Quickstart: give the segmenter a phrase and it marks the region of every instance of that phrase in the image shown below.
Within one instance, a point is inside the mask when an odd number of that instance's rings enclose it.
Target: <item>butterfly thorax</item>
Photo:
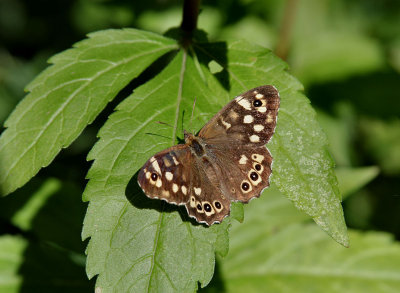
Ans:
[[[193,153],[198,157],[199,157],[203,156],[205,152],[204,147],[204,143],[203,139],[192,134],[188,132],[184,131],[184,134],[185,144],[189,146],[192,152]]]

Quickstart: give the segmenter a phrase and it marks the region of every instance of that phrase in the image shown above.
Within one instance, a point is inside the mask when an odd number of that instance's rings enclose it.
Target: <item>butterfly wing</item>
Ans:
[[[238,146],[233,142],[229,145],[210,145],[210,152],[215,158],[216,165],[224,167],[219,170],[219,176],[223,185],[220,189],[224,191],[224,195],[232,201],[239,201],[245,203],[255,197],[259,197],[262,191],[270,185],[269,180],[272,170],[272,157],[266,146],[251,147],[247,146]]]
[[[192,161],[193,157],[188,146],[180,144],[166,149],[156,154],[145,163],[139,172],[138,177],[138,184],[146,195],[150,198],[162,199],[170,203],[179,205],[184,204],[188,201],[189,195],[189,186]]]
[[[189,200],[186,206],[189,216],[195,218],[198,222],[210,225],[214,223],[220,223],[224,218],[230,214],[230,199],[224,195],[220,179],[218,176],[218,167],[205,157],[198,157],[194,156],[195,163],[192,166],[190,190],[190,195]]]
[[[217,175],[221,180],[225,194],[229,199],[243,202],[247,202],[251,199],[259,196],[263,189],[269,186],[269,178],[271,174],[272,157],[265,145],[271,138],[275,130],[280,101],[278,92],[275,87],[267,85],[252,89],[237,97],[229,103],[206,124],[204,128],[200,131],[199,136],[205,140],[211,157],[213,157],[216,166],[223,166],[219,170]]]
[[[234,142],[232,141],[240,142],[241,145],[248,144],[254,147],[264,145],[269,141],[274,133],[276,125],[278,111],[280,103],[279,93],[275,87],[270,85],[265,85],[250,90],[238,96],[228,104],[219,112],[203,127],[199,133],[199,137],[206,139],[209,144],[224,144]]]
[[[230,200],[224,196],[220,190],[220,183],[214,167],[211,163],[207,163],[193,154],[187,145],[177,145],[156,154],[147,161],[139,172],[138,177],[138,183],[146,195],[150,198],[161,199],[173,204],[181,205],[185,205],[189,215],[197,220],[198,222],[210,225],[217,222],[221,222],[223,218],[230,214]]]

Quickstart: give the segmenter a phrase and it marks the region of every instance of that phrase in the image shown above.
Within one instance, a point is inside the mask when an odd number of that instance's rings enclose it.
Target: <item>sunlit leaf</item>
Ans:
[[[39,75],[26,89],[30,92],[16,108],[7,120],[5,124],[6,129],[0,137],[0,193],[7,194],[24,184],[38,172],[40,168],[49,164],[63,147],[67,147],[98,114],[103,110],[107,103],[113,99],[119,91],[151,64],[157,58],[176,47],[175,43],[171,40],[158,35],[131,29],[115,31],[105,31],[91,34],[90,38],[76,44],[74,49],[68,50],[53,57],[50,61],[53,65]]]

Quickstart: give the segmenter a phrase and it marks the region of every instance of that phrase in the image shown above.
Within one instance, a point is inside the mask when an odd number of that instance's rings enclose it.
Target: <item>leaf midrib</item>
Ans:
[[[172,144],[175,144],[176,131],[178,122],[180,109],[180,105],[182,100],[182,96],[183,84],[186,67],[187,53],[184,49],[182,59],[182,65],[179,77],[179,84],[177,96],[176,108],[174,126],[173,134],[172,139]],[[155,242],[153,252],[152,262],[152,266],[149,273],[150,277],[147,286],[147,292],[149,292],[151,283],[153,276],[154,268],[157,262],[155,261],[158,249],[158,245],[162,227],[162,223],[164,219],[164,213],[163,211],[166,203],[162,202],[162,210],[161,210],[158,222]],[[172,281],[166,273],[166,276],[170,283],[173,288],[177,290],[174,285]],[[157,264],[159,267],[161,265]]]

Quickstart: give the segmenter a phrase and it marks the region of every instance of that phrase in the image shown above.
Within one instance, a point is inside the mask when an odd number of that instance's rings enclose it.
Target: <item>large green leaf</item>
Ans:
[[[80,134],[87,124],[91,123],[104,108],[108,102],[114,98],[119,91],[151,64],[155,60],[163,54],[177,47],[173,40],[154,34],[130,29],[126,30],[103,31],[89,35],[89,39],[76,44],[74,49],[70,49],[50,59],[53,65],[39,75],[26,89],[30,92],[26,97],[17,107],[5,123],[6,129],[0,137],[0,193],[7,194],[24,184],[44,166],[48,165],[62,148],[68,146]]]
[[[242,42],[234,42],[228,47],[226,59],[230,61],[225,65],[219,56],[207,51],[205,52],[224,65],[229,76],[232,95],[242,92],[244,88],[248,88],[267,83],[275,85],[279,90],[281,97],[281,105],[278,116],[278,122],[275,134],[268,146],[274,158],[273,173],[272,179],[282,193],[294,202],[297,207],[313,217],[315,221],[337,241],[346,246],[348,241],[340,200],[340,194],[333,168],[334,164],[326,149],[327,140],[316,120],[314,110],[310,107],[309,102],[304,95],[299,92],[301,85],[285,71],[286,65],[276,58],[267,50]]]
[[[189,220],[185,210],[159,201],[147,199],[137,186],[135,174],[145,161],[156,152],[176,143],[176,136],[182,137],[182,128],[187,127],[194,98],[197,98],[192,127],[197,131],[218,110],[235,96],[250,88],[264,84],[275,84],[281,94],[282,102],[276,135],[269,147],[275,159],[273,180],[296,205],[314,217],[319,224],[339,242],[347,244],[346,234],[336,181],[329,157],[325,150],[326,139],[315,119],[315,115],[306,98],[297,91],[301,89],[300,84],[285,72],[286,65],[266,49],[243,42],[234,43],[196,44],[186,52],[181,50],[159,75],[134,91],[132,95],[119,105],[99,133],[100,139],[87,158],[95,161],[88,175],[89,181],[83,197],[90,202],[84,225],[83,238],[91,237],[88,248],[87,271],[90,277],[98,274],[96,286],[104,292],[130,290],[134,291],[153,290],[186,292],[196,290],[198,280],[202,287],[209,282],[213,274],[215,252],[226,255],[228,245],[227,234],[229,218],[220,225],[214,225],[209,228]],[[170,127],[155,124],[156,120],[174,125]]]
[[[216,249],[225,254],[227,250],[227,228],[229,221],[207,228],[202,225],[195,225],[184,216],[182,221],[182,217],[186,212],[170,206],[160,201],[147,199],[138,186],[135,177],[131,180],[132,176],[150,155],[175,142],[174,128],[156,127],[154,122],[158,120],[177,125],[176,115],[180,116],[183,110],[190,109],[195,96],[197,112],[206,113],[212,108],[218,108],[207,98],[214,95],[206,88],[193,59],[181,51],[162,73],[143,86],[135,90],[134,94],[121,103],[100,132],[101,139],[89,154],[89,159],[96,159],[88,175],[89,181],[84,196],[90,203],[84,226],[83,237],[91,237],[88,248],[87,270],[90,277],[99,273],[96,286],[104,292],[115,290],[121,292],[131,291],[138,292],[159,290],[164,292],[169,291],[187,292],[196,290],[198,281],[204,286],[212,277]],[[206,115],[200,120],[197,114],[194,121],[205,121]],[[161,136],[167,136],[173,139],[166,139]]]

